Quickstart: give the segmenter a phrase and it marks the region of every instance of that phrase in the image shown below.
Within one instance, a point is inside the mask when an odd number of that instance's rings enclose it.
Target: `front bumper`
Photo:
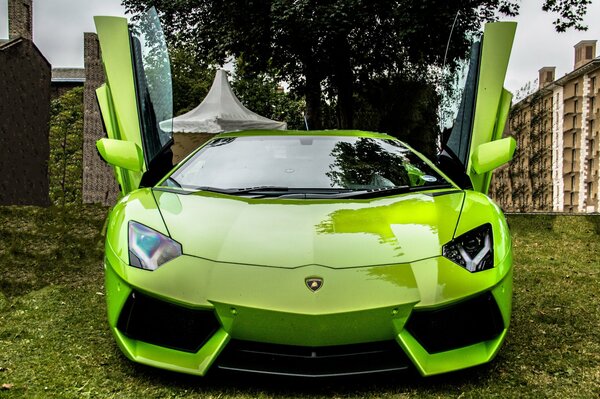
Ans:
[[[345,375],[401,369],[407,364],[413,364],[422,375],[433,375],[486,363],[494,357],[504,340],[510,319],[512,287],[512,260],[510,254],[494,268],[484,272],[470,273],[442,257],[432,258],[413,263],[344,269],[334,269],[314,265],[291,269],[220,263],[183,255],[153,272],[129,267],[107,248],[105,265],[109,324],[118,344],[127,357],[139,363],[190,374],[205,375],[213,364],[225,368],[276,374],[314,376]],[[175,321],[157,318],[162,303],[166,305],[162,312],[174,317],[178,310],[200,320],[207,320],[205,329],[202,321],[195,323],[191,343],[179,346],[167,341],[169,334],[158,334],[158,340],[139,333],[166,325],[177,326]],[[326,371],[304,374],[296,365],[289,369],[266,366],[252,356],[242,359],[243,368],[235,365],[234,348],[257,344],[265,346],[261,351],[273,358],[275,352],[283,352],[283,358],[302,358],[308,369]],[[386,363],[368,350],[369,356],[356,356],[356,345],[388,345],[390,341],[399,345],[398,362]],[[473,337],[438,345],[436,335],[444,339],[453,327],[459,338],[467,332],[462,325],[469,317],[481,320],[488,328],[490,319],[495,327],[473,332]],[[123,319],[132,320],[132,297],[136,295],[145,300],[147,319],[155,321],[143,327],[125,327]],[[323,287],[317,292],[309,291],[304,280],[312,276],[323,278]],[[319,356],[332,351],[346,366],[337,371],[331,356]],[[311,355],[291,356],[285,354],[296,349]],[[327,359],[320,363],[306,361],[307,357]],[[489,297],[490,307],[480,305],[483,297]],[[452,314],[453,308],[460,313],[459,318],[442,314]],[[429,315],[437,315],[437,321],[428,324]],[[470,308],[480,313],[464,317]],[[152,315],[153,304],[158,304],[157,313]],[[440,330],[423,334],[426,328]],[[348,366],[350,358],[359,365]],[[454,320],[461,324],[448,326]],[[379,351],[389,361],[390,356]],[[188,328],[183,323],[178,329]]]

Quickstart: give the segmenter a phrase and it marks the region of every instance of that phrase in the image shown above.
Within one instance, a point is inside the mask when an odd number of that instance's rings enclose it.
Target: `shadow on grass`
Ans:
[[[0,208],[0,291],[9,299],[19,297],[51,284],[86,282],[100,277],[102,273],[101,265],[103,253],[102,227],[107,213],[107,208],[98,206],[60,207],[41,208],[35,207],[4,207]]]

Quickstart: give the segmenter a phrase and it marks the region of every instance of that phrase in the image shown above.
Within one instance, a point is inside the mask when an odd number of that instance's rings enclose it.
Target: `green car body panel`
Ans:
[[[479,145],[501,138],[509,113],[512,96],[503,86],[507,70],[516,29],[516,23],[503,22],[486,24],[484,31],[484,37],[481,57],[473,126],[473,133],[470,147],[473,152]],[[491,172],[478,174],[473,170],[471,158],[466,168],[476,191],[487,193],[491,179]]]
[[[200,192],[189,196],[154,189],[140,189],[123,198],[111,212],[106,247],[106,284],[110,325],[120,346],[128,357],[139,362],[176,371],[204,375],[230,338],[253,341],[314,347],[396,339],[423,375],[431,375],[485,363],[493,358],[502,342],[510,320],[512,259],[510,235],[502,213],[490,199],[480,193],[448,189],[449,194],[432,196],[436,192],[423,192],[376,199],[351,201],[250,199]],[[118,316],[132,289],[190,308],[211,309],[222,326],[198,353],[190,354],[129,339],[116,329]],[[429,354],[403,327],[412,311],[448,306],[488,290],[492,290],[504,319],[505,331],[494,340],[441,353]],[[184,254],[151,273],[128,265],[127,220],[143,220],[146,225],[181,242]],[[472,274],[441,255],[441,244],[490,220],[494,220],[494,269]],[[319,276],[324,280],[323,288],[314,294],[305,287],[304,280],[308,276]],[[263,223],[266,214],[278,223]],[[190,219],[204,222],[191,224]],[[352,326],[346,331],[339,326]],[[176,218],[183,212],[186,218]]]
[[[128,23],[127,19],[119,17],[94,17],[101,49],[106,81],[101,87],[97,89],[97,94],[104,124],[108,138],[126,141],[133,143],[138,147],[138,151],[143,151],[142,137],[136,92]],[[145,162],[141,170],[136,171],[119,167],[115,169],[115,175],[123,193],[126,194],[138,188],[143,174],[148,169]]]
[[[466,168],[474,189],[462,189],[457,186],[365,199],[308,199],[250,198],[204,191],[192,192],[164,187],[160,184],[179,167],[169,173],[154,187],[138,188],[149,165],[144,149],[127,21],[121,18],[99,17],[95,18],[107,80],[97,93],[108,137],[135,145],[118,149],[113,158],[129,160],[114,170],[124,195],[109,213],[104,261],[108,322],[121,351],[131,360],[151,366],[201,376],[212,368],[233,340],[314,348],[394,341],[421,374],[427,376],[479,365],[493,360],[505,338],[510,322],[512,290],[512,249],[509,229],[500,209],[486,194],[491,172],[476,173],[470,159]],[[194,351],[179,350],[133,338],[119,328],[119,319],[135,292],[180,308],[213,314],[218,326]],[[501,315],[502,329],[491,338],[443,351],[429,351],[406,326],[413,317],[463,304],[485,293],[491,295]],[[510,103],[510,94],[502,88],[515,24],[496,23],[486,27],[474,122],[476,134],[471,131],[471,154],[481,145],[500,139]],[[133,220],[181,244],[182,254],[152,271],[130,266],[129,225]],[[493,268],[472,273],[443,255],[443,246],[466,233],[488,223],[493,237]],[[214,139],[274,135],[341,136],[397,140],[384,134],[358,131],[290,132],[251,131],[221,134]],[[315,292],[307,286],[307,278],[318,277],[323,284]],[[110,145],[97,144],[104,159],[111,159]],[[450,181],[435,165],[426,161],[435,171]],[[142,151],[143,163],[136,163],[136,154]]]

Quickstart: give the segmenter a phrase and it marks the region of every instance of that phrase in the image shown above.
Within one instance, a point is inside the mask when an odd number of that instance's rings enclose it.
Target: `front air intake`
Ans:
[[[437,353],[467,346],[496,338],[504,329],[503,319],[497,304],[492,294],[489,292],[466,301],[440,309],[433,310],[413,311],[405,327],[410,333],[424,348],[429,353]]]
[[[176,305],[144,295],[138,292],[132,292],[122,310],[117,323],[117,329],[129,338],[168,348],[194,353],[198,351],[201,347],[214,333],[220,326],[212,311],[192,309]]]

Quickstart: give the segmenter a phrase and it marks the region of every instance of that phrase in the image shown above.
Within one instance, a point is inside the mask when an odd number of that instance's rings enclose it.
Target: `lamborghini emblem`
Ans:
[[[323,285],[323,279],[318,277],[309,277],[305,279],[306,286],[312,291],[315,292],[319,290]]]

